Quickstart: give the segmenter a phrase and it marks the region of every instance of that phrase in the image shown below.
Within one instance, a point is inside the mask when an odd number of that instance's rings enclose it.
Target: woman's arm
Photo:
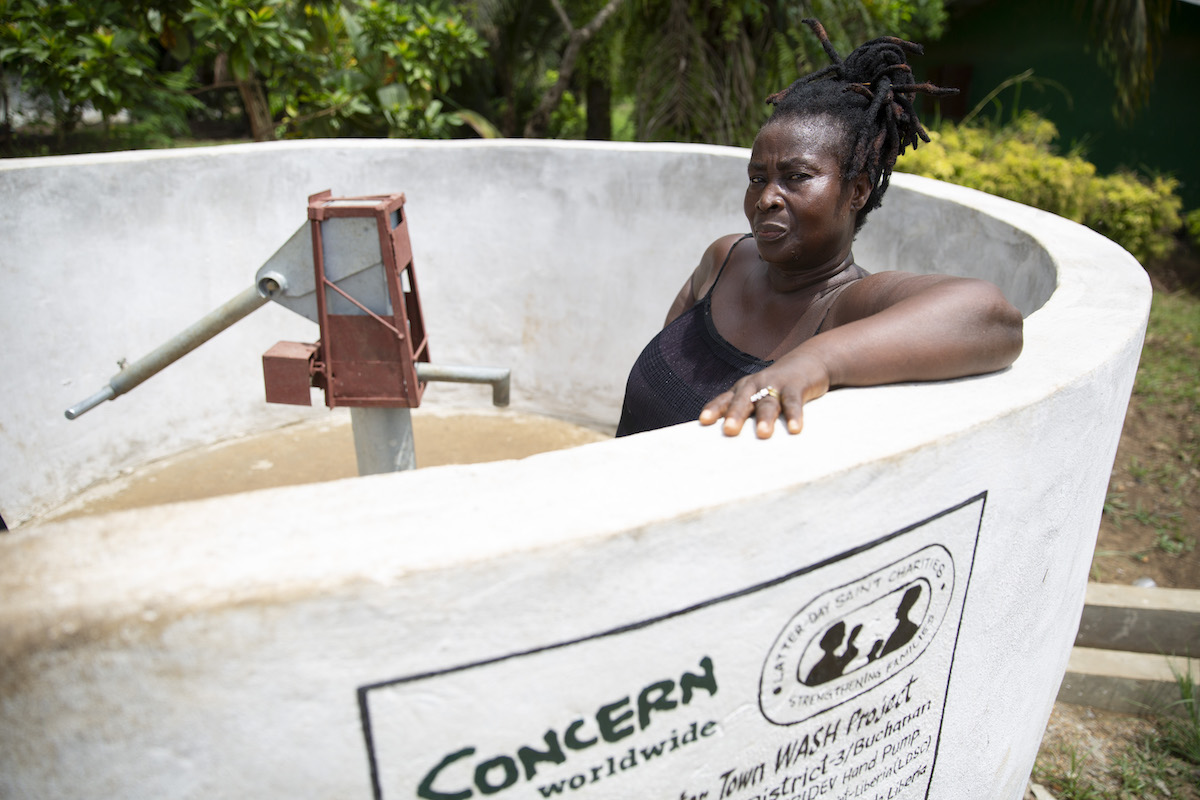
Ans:
[[[1021,352],[1023,321],[1019,312],[1008,302],[998,288],[984,280],[891,272],[868,276],[847,288],[831,308],[825,331],[803,343],[764,370],[738,381],[733,388],[710,401],[701,412],[700,422],[709,426],[724,416],[724,433],[737,436],[749,416],[757,415],[756,434],[768,439],[781,412],[790,433],[801,432],[803,404],[838,386],[867,386],[909,381],[949,379],[995,371],[1010,365]],[[769,395],[755,404],[750,401],[751,394],[770,385],[779,392],[779,399]]]

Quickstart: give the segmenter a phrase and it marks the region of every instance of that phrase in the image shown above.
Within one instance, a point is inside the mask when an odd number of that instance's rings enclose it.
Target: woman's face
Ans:
[[[743,205],[761,256],[766,262],[805,269],[817,268],[842,261],[849,255],[855,232],[855,216],[865,203],[871,189],[865,175],[846,182],[841,175],[839,149],[842,130],[825,117],[773,121],[760,131],[753,146],[748,172],[750,178]]]

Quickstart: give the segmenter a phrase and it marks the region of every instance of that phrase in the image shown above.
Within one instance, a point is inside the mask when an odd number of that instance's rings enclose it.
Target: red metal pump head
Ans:
[[[313,344],[279,342],[263,356],[267,402],[311,405],[310,386],[324,388],[327,407],[418,407],[426,384],[417,375],[416,363],[430,360],[402,194],[336,198],[328,191],[309,196],[308,211],[314,280],[315,318],[320,328],[320,340]],[[303,291],[284,292],[296,298],[294,310],[314,319],[312,304]],[[259,274],[259,280],[276,275],[267,266]]]

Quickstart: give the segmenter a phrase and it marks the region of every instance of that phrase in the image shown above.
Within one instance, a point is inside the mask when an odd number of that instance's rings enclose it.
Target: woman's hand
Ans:
[[[784,419],[788,432],[795,435],[803,429],[803,404],[825,394],[830,388],[829,371],[819,357],[808,352],[801,346],[758,373],[742,378],[728,391],[711,400],[703,409],[699,418],[702,425],[712,425],[724,416],[723,433],[729,436],[738,435],[747,419],[752,415],[756,417],[755,433],[759,439],[770,438],[781,415]],[[774,390],[755,402],[750,399],[769,387]]]

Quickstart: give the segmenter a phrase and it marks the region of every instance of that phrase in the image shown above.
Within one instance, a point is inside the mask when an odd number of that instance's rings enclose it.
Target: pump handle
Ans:
[[[240,293],[140,359],[125,366],[109,380],[109,384],[93,395],[65,411],[66,419],[73,420],[102,403],[127,392],[264,305],[281,287],[277,281],[264,279]]]

